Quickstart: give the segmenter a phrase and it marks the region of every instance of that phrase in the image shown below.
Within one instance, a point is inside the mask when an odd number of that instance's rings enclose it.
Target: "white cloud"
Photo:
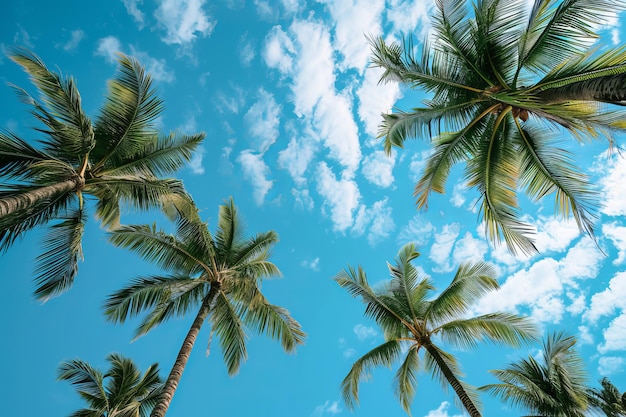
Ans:
[[[450,405],[447,401],[443,401],[440,405],[436,410],[432,410],[424,417],[463,417],[462,414],[449,415],[448,410],[450,406]]]
[[[367,180],[373,184],[383,188],[391,186],[394,180],[393,174],[393,170],[395,163],[395,155],[387,156],[384,151],[378,150],[369,155],[366,156],[363,161],[362,170],[363,174]]]
[[[203,158],[206,151],[205,147],[199,146],[201,147],[197,147],[189,163],[189,167],[194,174],[199,175],[204,174],[205,170],[203,166]]]
[[[409,167],[411,174],[412,180],[416,182],[422,177],[423,171],[426,166],[428,159],[433,153],[433,149],[429,149],[412,155],[411,160]]]
[[[287,170],[296,184],[301,185],[305,184],[307,181],[304,175],[315,154],[315,145],[311,139],[303,138],[298,140],[294,137],[290,141],[286,149],[279,152],[278,157],[278,165],[283,169]]]
[[[420,41],[424,38],[430,26],[430,17],[434,4],[433,0],[416,1],[406,0],[389,0],[387,7],[387,19],[393,24],[394,30],[397,34],[415,33],[418,38],[417,40]],[[419,34],[415,29],[421,26],[421,31]]]
[[[143,4],[143,0],[122,0],[125,6],[128,13],[132,16],[134,20],[137,24],[141,30],[144,26],[144,16],[138,6],[139,4]]]
[[[598,345],[598,353],[604,354],[610,351],[626,351],[626,312],[622,311],[622,314],[613,319],[610,323],[608,327],[603,330],[604,342]]]
[[[610,240],[618,251],[618,256],[613,261],[613,265],[618,265],[623,263],[626,259],[626,227],[622,226],[618,226],[616,222],[605,224],[602,225],[602,234]]]
[[[294,198],[295,202],[295,207],[308,211],[310,211],[314,208],[314,204],[313,200],[309,194],[309,189],[298,190],[294,188],[292,190],[292,194]]]
[[[239,44],[239,54],[241,63],[245,66],[248,66],[256,56],[256,52],[254,47],[250,40],[247,39],[247,34],[244,34],[241,38]]]
[[[318,166],[316,178],[317,178],[317,191],[325,200],[324,204],[330,207],[330,216],[333,223],[333,230],[343,232],[353,225],[353,214],[359,203],[361,197],[356,183],[352,180],[343,178],[338,180],[325,162],[321,162]]]
[[[216,21],[203,10],[206,0],[161,0],[160,4],[154,14],[159,23],[166,31],[166,36],[161,39],[166,43],[170,44],[187,45],[194,41],[198,36],[203,37],[210,36],[215,25]]]
[[[351,348],[346,348],[343,352],[343,356],[346,360],[347,359],[354,357],[356,354],[357,353],[355,349]]]
[[[62,45],[62,47],[66,52],[70,52],[75,50],[78,46],[81,41],[84,37],[84,32],[80,29],[76,29],[78,30],[73,30],[71,33],[71,38],[66,43]]]
[[[108,36],[103,38],[98,41],[98,45],[96,50],[95,55],[104,57],[107,62],[112,63],[117,62],[117,53],[121,52],[121,43],[116,37],[112,36]]]
[[[293,57],[295,54],[295,49],[292,41],[287,34],[282,30],[281,26],[274,26],[265,38],[265,46],[263,50],[263,57],[268,67],[278,69],[282,74],[286,74],[291,71],[293,63]]]
[[[562,220],[555,218],[548,218],[540,216],[537,221],[536,227],[537,231],[535,236],[535,243],[539,253],[544,253],[550,251],[562,251],[568,247],[573,240],[581,234],[575,221]]]
[[[244,175],[244,177],[250,181],[254,189],[253,194],[256,205],[262,205],[267,194],[274,184],[269,180],[267,178],[270,172],[269,168],[263,160],[262,155],[255,154],[250,150],[245,150],[238,156],[237,161],[241,164]]]
[[[417,214],[410,220],[408,224],[401,229],[398,238],[398,242],[402,244],[409,242],[414,242],[420,246],[424,246],[432,236],[435,228],[431,223],[425,220],[423,215]]]
[[[261,88],[258,92],[258,98],[245,115],[244,120],[248,126],[248,133],[257,140],[252,141],[251,145],[253,149],[261,153],[265,153],[278,137],[281,107],[276,102],[272,94]]]
[[[603,203],[602,212],[610,216],[621,216],[626,215],[626,195],[621,187],[615,187],[616,184],[626,184],[626,159],[619,154],[609,158],[601,157],[602,173],[608,170],[608,174],[599,181],[602,187]]]
[[[612,29],[611,32],[611,36],[612,44],[615,46],[619,45],[621,43],[620,40],[620,33],[619,29]]]
[[[353,327],[353,331],[355,334],[358,340],[362,342],[375,337],[379,334],[378,333],[374,328],[360,324],[358,324]]]
[[[445,272],[453,269],[454,267],[450,261],[450,255],[456,240],[460,233],[460,228],[458,224],[454,223],[452,224],[444,225],[439,233],[435,233],[435,240],[430,248],[429,258],[437,264],[437,271]]]
[[[171,83],[175,81],[175,77],[174,73],[167,65],[165,59],[158,59],[151,56],[147,53],[139,50],[131,46],[131,55],[135,57],[147,71],[151,76],[153,80],[159,81],[167,83]]]
[[[453,268],[455,268],[463,262],[476,262],[484,260],[486,254],[488,250],[488,244],[483,240],[475,238],[467,231],[463,238],[458,240],[455,245],[452,257],[453,263]]]
[[[626,359],[623,357],[619,357],[611,356],[609,357],[601,357],[598,362],[598,372],[600,375],[608,377],[614,374],[622,372],[624,370],[626,363]]]
[[[313,413],[314,416],[320,416],[324,414],[330,414],[334,415],[339,413],[343,410],[339,407],[338,401],[334,401],[331,403],[328,399],[324,404],[316,407]]]
[[[32,42],[31,35],[18,23],[17,25],[18,29],[13,38],[13,43],[19,46],[24,46],[30,49],[34,49],[34,45]]]
[[[393,220],[392,212],[392,208],[387,206],[388,200],[386,199],[376,202],[370,209],[363,205],[358,210],[352,232],[357,236],[363,235],[367,229],[367,240],[370,245],[374,246],[382,240],[387,238],[395,228],[395,224]]]
[[[578,340],[580,344],[593,344],[594,342],[594,338],[588,326],[587,326],[582,325],[578,327],[579,333]]]
[[[626,310],[626,271],[618,272],[618,273],[610,280],[608,287],[604,291],[597,293],[592,296],[589,310],[585,313],[584,317],[591,322],[594,323],[601,317],[611,315],[618,309]]]
[[[306,260],[302,261],[301,264],[304,268],[310,269],[314,271],[319,271],[320,269],[319,265],[320,259],[321,258],[317,257],[316,258],[310,261]]]
[[[462,183],[457,183],[459,184],[455,184],[450,201],[454,207],[460,207],[465,203],[466,199],[463,193],[468,190],[466,185]]]
[[[369,57],[369,48],[365,35],[379,36],[382,31],[380,19],[385,5],[385,0],[317,0],[326,5],[334,22],[334,46],[343,56],[342,68],[355,68],[361,73],[366,67]]]
[[[389,112],[394,104],[402,95],[398,83],[394,82],[379,84],[379,80],[384,70],[380,68],[368,67],[365,71],[363,80],[356,93],[358,100],[358,114],[365,127],[365,131],[370,137],[367,142],[370,146],[378,146],[380,142],[377,137],[378,133],[378,128],[382,120],[381,114]]]

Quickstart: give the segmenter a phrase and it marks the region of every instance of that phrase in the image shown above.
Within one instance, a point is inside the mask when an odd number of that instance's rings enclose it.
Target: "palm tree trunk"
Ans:
[[[180,380],[185,367],[190,355],[198,334],[205,320],[210,312],[210,307],[219,290],[219,285],[213,284],[207,296],[204,300],[194,321],[188,333],[185,338],[171,371],[165,383],[156,405],[152,411],[150,417],[164,417],[169,407]]]
[[[76,177],[51,185],[45,186],[12,196],[0,198],[0,218],[4,217],[33,206],[37,203],[55,196],[79,189],[84,182],[84,180],[81,185],[80,177]]]
[[[424,344],[423,346],[433,358],[441,370],[443,374],[459,398],[471,417],[481,417],[480,413],[465,390],[458,379],[450,369],[435,347],[431,344]]]

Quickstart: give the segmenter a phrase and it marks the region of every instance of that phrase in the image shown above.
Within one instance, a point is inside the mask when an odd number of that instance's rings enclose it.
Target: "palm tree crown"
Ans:
[[[88,407],[72,413],[70,417],[147,417],[154,406],[163,386],[160,378],[157,364],[152,364],[142,376],[133,361],[115,353],[106,357],[112,367],[104,374],[86,362],[78,359],[63,362],[58,368],[58,379],[71,382],[77,389],[81,397],[88,403]]]
[[[460,380],[462,373],[455,356],[441,348],[442,343],[465,349],[475,348],[478,342],[486,341],[515,346],[535,338],[535,328],[529,320],[512,314],[500,312],[470,317],[471,307],[485,294],[499,288],[492,266],[481,262],[473,264],[465,263],[460,266],[449,286],[433,299],[428,299],[429,294],[435,290],[430,279],[420,278],[411,261],[419,256],[413,244],[407,244],[399,251],[394,265],[388,264],[391,280],[376,288],[372,288],[363,269],[348,268],[337,275],[335,280],[353,296],[361,298],[366,305],[365,314],[375,320],[384,332],[385,342],[364,355],[356,361],[342,383],[342,393],[347,405],[352,408],[358,401],[358,382],[368,377],[373,367],[383,365],[389,367],[403,356],[403,360],[395,376],[395,392],[407,414],[417,386],[416,374],[422,363],[445,387],[451,385],[466,410],[473,417],[480,416],[478,399],[472,388]],[[420,352],[424,353],[420,364]]]
[[[138,337],[168,319],[194,312],[196,317],[184,341],[167,381],[162,395],[152,414],[153,417],[165,415],[201,327],[207,319],[211,325],[211,335],[217,335],[229,375],[235,374],[247,356],[245,340],[247,328],[279,340],[286,351],[293,352],[298,345],[303,343],[305,336],[298,322],[293,319],[285,309],[270,303],[260,291],[261,279],[280,276],[280,271],[269,259],[272,247],[278,240],[276,233],[272,231],[258,234],[252,237],[246,237],[232,199],[220,207],[216,234],[212,234],[200,219],[196,208],[190,203],[176,204],[177,228],[174,236],[158,230],[153,226],[122,226],[111,233],[110,240],[114,245],[128,248],[173,274],[166,276],[154,276],[135,279],[131,285],[111,295],[105,304],[105,313],[110,321],[121,322],[144,311],[148,312],[137,331]]]
[[[490,371],[501,382],[497,384],[490,384],[480,388],[503,400],[530,411],[532,416],[549,417],[585,417],[587,406],[587,390],[586,386],[587,378],[583,360],[575,349],[576,339],[572,336],[567,336],[562,333],[552,333],[543,344],[542,360],[538,360],[532,356],[510,365],[506,369]]]
[[[385,69],[380,81],[397,81],[433,94],[423,107],[383,115],[380,131],[388,154],[394,146],[401,147],[406,139],[418,136],[430,137],[434,149],[415,188],[418,208],[426,208],[431,191],[442,193],[452,165],[466,161],[464,174],[467,185],[479,190],[481,215],[490,241],[505,241],[511,251],[536,252],[531,237],[534,228],[520,220],[517,191],[522,188],[532,200],[537,201],[550,194],[555,194],[555,211],[566,217],[572,214],[580,229],[592,235],[597,206],[596,194],[587,177],[574,163],[568,151],[555,146],[555,133],[563,128],[580,141],[602,137],[613,143],[611,133],[626,128],[623,121],[626,113],[606,104],[626,105],[626,48],[606,49],[591,46],[598,37],[593,30],[611,14],[626,7],[621,0],[536,0],[529,10],[527,0],[476,0],[471,11],[465,0],[437,0],[432,27],[432,43],[424,42],[421,54],[416,54],[412,41],[388,44],[381,39],[372,39],[372,65]]]
[[[15,87],[20,98],[32,107],[32,114],[44,127],[35,129],[44,136],[37,142],[24,140],[9,131],[0,133],[0,250],[6,250],[27,231],[37,226],[49,225],[49,233],[44,239],[44,252],[38,257],[35,296],[41,300],[60,294],[72,285],[82,253],[81,244],[86,216],[83,199],[87,195],[96,200],[95,214],[106,227],[117,226],[120,216],[120,203],[139,209],[159,207],[162,197],[169,193],[184,193],[182,182],[175,179],[162,179],[162,175],[173,173],[191,158],[193,151],[205,135],[160,135],[154,124],[164,108],[152,85],[151,79],[137,61],[124,55],[119,57],[120,73],[109,82],[104,105],[94,123],[83,111],[80,96],[74,80],[50,71],[37,56],[24,49],[19,49],[10,57],[27,72],[42,98],[38,100],[22,89]]]
[[[588,390],[588,398],[590,406],[594,409],[603,413],[608,417],[626,417],[626,392],[622,393],[619,390],[609,379],[605,377],[600,382],[602,389],[594,388]]]

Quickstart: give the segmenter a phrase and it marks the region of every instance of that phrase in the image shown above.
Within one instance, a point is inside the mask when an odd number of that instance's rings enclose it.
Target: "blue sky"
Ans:
[[[544,332],[562,329],[577,336],[593,385],[604,375],[626,391],[626,161],[620,156],[606,157],[606,143],[579,144],[566,141],[597,186],[603,203],[597,225],[598,244],[579,234],[574,222],[554,218],[551,198],[538,205],[524,201],[526,219],[537,228],[536,242],[541,254],[528,258],[515,258],[502,247],[494,248],[485,240],[474,205],[476,193],[457,182],[461,169],[454,170],[445,195],[433,195],[428,212],[416,212],[411,192],[430,147],[423,141],[409,141],[405,149],[386,157],[376,136],[381,111],[416,106],[422,97],[395,84],[378,85],[379,71],[367,67],[369,51],[364,33],[396,39],[403,33],[415,33],[420,40],[428,32],[431,1],[373,0],[300,1],[294,0],[116,0],[84,3],[8,0],[0,17],[0,45],[5,52],[18,45],[29,47],[49,65],[76,78],[87,114],[96,115],[108,80],[116,73],[116,51],[135,56],[150,72],[167,107],[158,123],[164,131],[207,132],[207,138],[191,164],[179,173],[212,229],[219,204],[232,195],[250,234],[273,229],[281,236],[273,257],[285,278],[264,283],[263,289],[270,300],[290,310],[309,336],[295,355],[284,355],[278,343],[250,334],[248,359],[237,376],[228,378],[217,344],[206,357],[209,327],[202,330],[168,415],[175,416],[350,416],[341,400],[338,386],[354,360],[384,339],[374,323],[363,317],[363,305],[337,286],[331,278],[347,265],[362,265],[373,283],[387,278],[386,264],[404,243],[415,241],[422,255],[416,262],[440,289],[447,285],[460,261],[486,259],[497,267],[502,290],[486,297],[475,312],[511,311],[532,316]],[[106,233],[91,217],[84,242],[84,257],[73,290],[42,305],[32,299],[33,262],[39,251],[40,232],[31,233],[0,258],[4,289],[0,294],[4,336],[0,351],[3,409],[6,415],[66,416],[83,405],[70,384],[54,380],[60,361],[78,357],[104,369],[106,354],[116,351],[132,358],[144,369],[157,361],[165,378],[193,318],[176,319],[131,343],[135,323],[109,325],[101,316],[103,299],[138,275],[155,273],[155,269],[132,254],[106,244]],[[6,83],[31,88],[23,71],[3,54],[0,58],[0,127],[34,140],[33,121]],[[470,384],[495,382],[487,372],[520,357],[538,353],[539,345],[513,350],[482,345],[476,352],[457,352]],[[361,403],[353,416],[405,416],[393,394],[391,370],[379,369],[361,388]],[[445,392],[423,372],[411,413],[418,417],[460,417],[451,392]],[[601,26],[603,44],[624,43],[622,17]],[[484,396],[484,415],[516,416],[522,413]],[[167,224],[158,213],[126,215],[124,222]]]

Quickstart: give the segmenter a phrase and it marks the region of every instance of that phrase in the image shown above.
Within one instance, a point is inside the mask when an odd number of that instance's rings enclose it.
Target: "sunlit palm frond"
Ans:
[[[235,252],[243,237],[243,225],[242,221],[239,217],[233,199],[231,198],[224,204],[220,206],[217,227],[214,237],[216,242],[216,246],[219,258],[230,263]]]
[[[294,352],[297,346],[304,343],[305,334],[302,330],[300,324],[292,318],[287,310],[281,307],[272,304],[257,290],[248,303],[242,303],[243,310],[242,321],[259,334],[266,333],[270,338],[280,341],[283,348],[286,352]]]
[[[508,313],[491,313],[464,319],[455,320],[445,323],[432,331],[441,335],[443,341],[461,349],[471,349],[476,348],[478,343],[487,341],[500,345],[518,347],[525,343],[536,341],[538,337],[536,326],[530,319],[512,314]]]
[[[380,366],[390,367],[398,359],[401,352],[401,344],[396,340],[390,340],[374,348],[358,359],[353,365],[348,374],[341,383],[341,390],[343,398],[349,409],[353,409],[359,402],[358,391],[359,381],[370,379],[373,368]]]
[[[235,251],[232,252],[230,260],[232,267],[237,268],[241,266],[257,263],[266,263],[270,256],[272,247],[278,242],[278,235],[273,231],[263,233],[259,233],[237,247]],[[280,276],[280,273],[277,268],[272,270],[267,270],[269,278],[273,275]]]
[[[39,300],[46,300],[67,291],[72,285],[78,269],[78,262],[83,260],[82,247],[81,243],[86,219],[86,213],[80,209],[69,213],[62,221],[51,226],[49,231],[43,242],[44,252],[39,255],[36,260],[35,295]]]
[[[156,263],[164,269],[192,275],[211,269],[204,262],[204,260],[195,258],[187,249],[188,244],[179,240],[174,236],[158,230],[157,231],[155,226],[141,225],[133,225],[129,226],[122,226],[109,233],[109,242],[116,246],[128,249],[136,253],[147,261]]]
[[[155,132],[155,136],[150,140],[146,140],[145,144],[142,149],[133,154],[127,155],[125,159],[120,159],[117,164],[104,167],[100,174],[113,176],[134,174],[138,172],[144,172],[148,175],[153,176],[160,176],[173,173],[184,166],[192,157],[195,150],[205,137],[204,133],[192,135],[186,135],[171,133],[166,136],[158,137]]]
[[[115,193],[121,203],[130,205],[131,207],[142,210],[147,210],[151,208],[161,208],[164,198],[173,193],[185,194],[183,183],[179,179],[167,178],[163,179],[150,176],[127,175],[127,176],[104,177],[87,181],[86,192],[97,195],[97,188],[100,184],[104,184]]]
[[[455,319],[464,316],[469,307],[477,303],[479,299],[487,293],[498,289],[499,286],[495,278],[495,269],[489,264],[482,262],[464,263],[460,265],[450,285],[443,290],[437,297],[430,302],[428,309],[425,314],[426,319],[434,326],[438,326],[449,320]]]
[[[398,397],[404,410],[410,415],[410,407],[415,394],[418,383],[417,380],[417,374],[419,370],[419,355],[415,346],[411,346],[408,351],[404,360],[397,371],[394,379],[395,391],[396,396]]]
[[[241,363],[247,359],[247,351],[245,341],[247,337],[240,317],[237,313],[236,308],[221,291],[219,292],[212,307],[210,319],[213,327],[213,331],[219,339],[219,344],[221,348],[226,366],[229,375],[235,375],[239,370]]]
[[[43,62],[36,55],[24,48],[16,48],[10,56],[12,60],[21,66],[30,76],[31,80],[42,94],[45,107],[40,105],[33,99],[30,103],[36,106],[34,112],[39,119],[48,125],[52,134],[47,136],[45,143],[47,151],[53,154],[83,156],[95,146],[94,136],[91,121],[82,111],[81,98],[75,83],[71,77],[63,79],[57,74],[49,70]],[[28,95],[23,89],[23,94]]]
[[[122,164],[132,155],[142,152],[147,144],[150,144],[157,135],[155,123],[163,108],[162,102],[157,96],[150,77],[136,60],[124,55],[119,55],[119,74],[113,79],[109,81],[107,95],[101,113],[95,123],[95,132],[97,140],[97,146],[92,150],[93,168],[96,172],[110,165],[114,166]]]
[[[154,276],[150,277],[135,278],[128,286],[110,295],[104,305],[104,314],[109,321],[122,323],[146,310],[158,308],[162,305],[170,306],[170,311],[182,314],[190,308],[190,306],[202,299],[202,291],[206,290],[207,283],[200,280],[182,276]]]

